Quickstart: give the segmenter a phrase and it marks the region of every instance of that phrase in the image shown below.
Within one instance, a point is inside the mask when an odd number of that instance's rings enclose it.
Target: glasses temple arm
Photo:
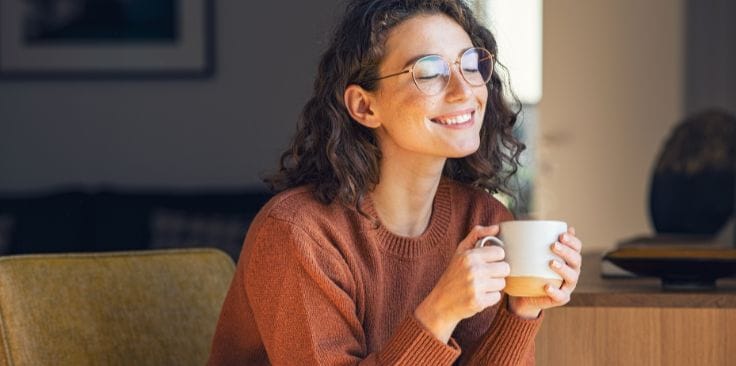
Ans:
[[[400,75],[411,72],[411,69],[407,69],[399,72],[387,75],[377,78],[369,80],[366,81],[376,81],[392,77]]]

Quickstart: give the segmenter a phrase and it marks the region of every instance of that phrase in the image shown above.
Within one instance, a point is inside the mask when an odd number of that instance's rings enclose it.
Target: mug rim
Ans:
[[[525,219],[521,220],[512,220],[501,222],[500,225],[515,223],[543,223],[562,224],[567,225],[567,222],[559,220],[546,220],[528,219]]]

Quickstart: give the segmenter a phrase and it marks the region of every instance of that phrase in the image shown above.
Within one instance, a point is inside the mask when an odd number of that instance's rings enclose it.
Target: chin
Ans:
[[[471,148],[463,149],[456,149],[447,156],[448,158],[452,158],[456,159],[459,158],[463,158],[473,154],[478,151],[479,145],[478,143]]]

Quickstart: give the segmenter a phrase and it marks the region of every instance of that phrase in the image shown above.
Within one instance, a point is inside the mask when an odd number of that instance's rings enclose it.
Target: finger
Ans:
[[[491,263],[487,265],[487,273],[490,278],[507,278],[510,273],[510,266],[507,262],[499,261],[497,262]]]
[[[479,291],[483,293],[495,292],[499,292],[503,290],[506,286],[506,282],[504,278],[496,278],[492,279],[486,279],[483,284],[479,287]]]
[[[581,251],[582,247],[582,243],[579,238],[568,232],[568,233],[561,234],[558,239],[560,242],[570,247],[579,252]]]
[[[569,227],[568,230],[568,234],[569,232],[572,236],[576,236],[576,229],[573,227]]]
[[[552,251],[562,259],[570,266],[576,269],[580,269],[582,264],[582,257],[580,253],[572,248],[568,246],[558,243],[554,243],[551,247]]]
[[[479,256],[480,260],[486,263],[492,263],[496,262],[501,261],[505,258],[505,252],[503,248],[499,246],[486,246],[485,247],[472,249],[475,254]]]
[[[496,263],[483,265],[483,268],[472,271],[469,275],[474,287],[477,288],[483,289],[483,291],[499,291],[505,287],[505,279],[510,272],[510,268],[506,262],[497,262]],[[500,280],[501,282],[500,288],[492,289],[487,288],[493,281],[497,281]],[[496,282],[494,286],[499,285]]]
[[[502,295],[500,291],[491,291],[493,292],[488,292],[481,295],[478,300],[481,310],[494,305],[501,301]]]
[[[576,284],[569,283],[567,282],[562,282],[564,283],[560,286],[560,290],[569,293],[567,294],[572,294],[574,291],[576,287]]]
[[[475,248],[475,243],[480,239],[486,236],[493,236],[497,235],[499,231],[499,225],[485,226],[477,225],[471,229],[470,233],[462,240],[458,246],[458,251],[463,251]]]
[[[489,292],[497,291],[501,291],[506,287],[506,282],[504,277],[495,277],[491,275],[488,271],[480,271],[472,274],[472,280],[471,285],[474,291],[478,294],[483,294]]]
[[[550,267],[557,273],[561,276],[563,280],[563,284],[561,288],[567,289],[571,292],[576,286],[579,279],[579,271],[572,268],[555,260],[550,262]]]
[[[564,290],[556,288],[550,285],[545,286],[545,290],[549,298],[559,305],[563,305],[569,302],[570,298],[570,293]]]

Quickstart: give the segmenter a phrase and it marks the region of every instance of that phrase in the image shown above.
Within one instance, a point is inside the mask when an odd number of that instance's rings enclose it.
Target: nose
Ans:
[[[459,62],[455,62],[450,69],[452,73],[446,89],[446,98],[448,102],[466,101],[473,93],[472,86],[468,83],[462,75],[460,68]]]

